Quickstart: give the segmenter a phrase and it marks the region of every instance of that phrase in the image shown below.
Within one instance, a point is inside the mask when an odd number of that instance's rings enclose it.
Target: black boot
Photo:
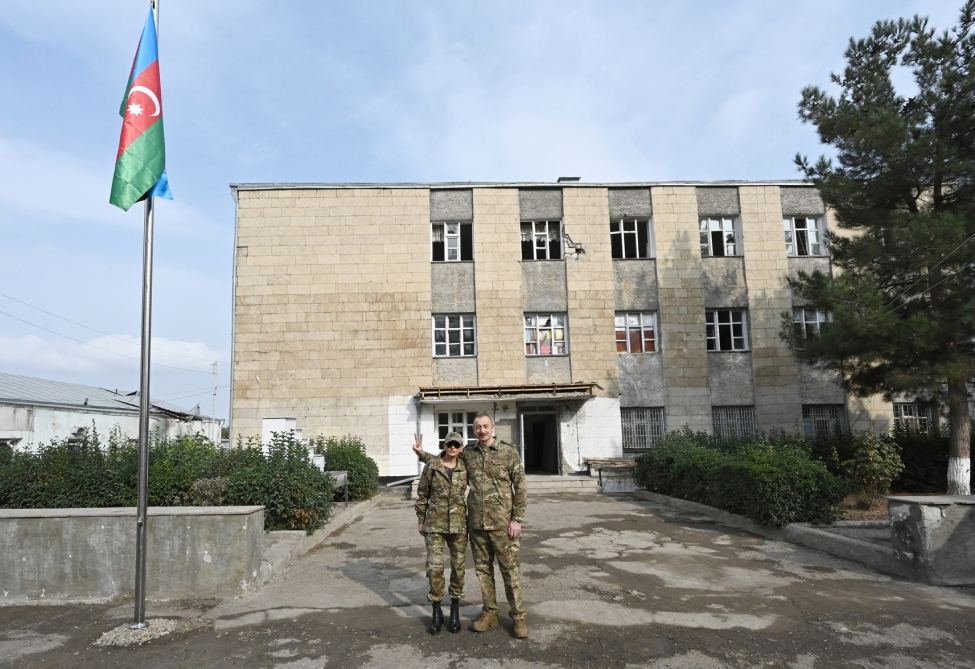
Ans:
[[[428,628],[429,633],[435,634],[439,633],[444,623],[444,619],[440,602],[436,602],[432,604],[432,618],[430,626]]]
[[[448,627],[447,626],[449,632],[454,633],[459,632],[461,628],[459,617],[459,598],[452,598],[451,601],[450,613]]]

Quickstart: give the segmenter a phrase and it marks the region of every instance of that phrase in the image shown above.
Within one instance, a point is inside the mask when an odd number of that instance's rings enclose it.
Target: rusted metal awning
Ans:
[[[594,397],[594,389],[603,389],[596,383],[577,382],[579,383],[486,386],[438,387],[419,388],[420,402],[432,404],[437,403],[510,400],[586,400]]]

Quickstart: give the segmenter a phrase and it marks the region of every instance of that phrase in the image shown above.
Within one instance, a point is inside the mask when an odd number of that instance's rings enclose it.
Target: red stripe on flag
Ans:
[[[159,71],[159,62],[155,61],[141,72],[133,81],[130,87],[125,105],[125,109],[118,151],[116,159],[123,154],[126,149],[153,124],[162,120],[162,106]]]

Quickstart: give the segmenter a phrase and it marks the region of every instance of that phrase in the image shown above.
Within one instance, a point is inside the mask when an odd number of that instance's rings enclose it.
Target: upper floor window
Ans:
[[[732,310],[707,310],[706,315],[706,335],[708,351],[743,351],[748,349],[747,322],[746,310],[734,309]]]
[[[616,346],[618,353],[643,353],[656,351],[656,312],[616,312],[615,317]]]
[[[822,219],[818,217],[786,217],[783,221],[787,255],[792,256],[820,256],[824,254]]]
[[[917,432],[927,432],[933,430],[934,422],[930,403],[893,403],[894,430]]]
[[[566,314],[524,314],[525,347],[526,355],[535,356],[564,355],[568,353],[567,340]]]
[[[718,257],[738,255],[737,246],[738,236],[736,219],[731,217],[721,218],[701,218],[699,224],[700,245],[702,257]]]
[[[793,308],[794,325],[797,337],[801,339],[817,337],[830,321],[830,315],[825,309],[805,308]]]
[[[434,222],[432,226],[432,261],[469,261],[473,259],[472,223],[448,222]]]
[[[475,319],[474,315],[458,315],[436,314],[432,316],[433,326],[433,357],[451,357],[474,356],[476,352]]]
[[[628,259],[652,257],[652,232],[649,219],[628,218],[610,220],[611,250],[613,259]]]
[[[522,221],[521,226],[522,260],[554,260],[562,258],[562,244],[561,221]]]

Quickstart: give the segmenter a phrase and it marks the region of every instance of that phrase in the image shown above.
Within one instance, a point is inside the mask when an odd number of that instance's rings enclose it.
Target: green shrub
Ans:
[[[304,530],[309,533],[324,526],[331,512],[333,493],[332,480],[309,461],[307,446],[295,437],[294,431],[274,434],[265,457],[258,448],[248,447],[234,457],[237,462],[227,476],[227,486],[224,498],[226,505],[265,505],[265,530],[287,529]]]
[[[661,444],[637,458],[636,475],[638,483],[649,490],[663,494],[706,504],[748,517],[763,525],[780,527],[792,522],[830,523],[836,519],[846,487],[842,480],[828,472],[823,464],[811,458],[802,444],[773,445],[762,440],[732,440],[719,444],[685,432],[666,437]]]
[[[334,437],[325,438],[319,437],[314,440],[314,451],[324,456],[326,471],[348,471],[349,498],[358,500],[370,498],[378,489],[378,467],[374,460],[367,455],[361,438],[351,435],[346,435],[340,438]],[[336,495],[341,494],[340,490],[336,490]]]
[[[946,491],[950,441],[948,425],[943,425],[941,431],[896,430],[892,433],[893,438],[900,449],[901,458],[904,466],[900,474],[892,482],[892,489],[915,493],[933,493],[942,494]]]
[[[219,448],[202,435],[181,436],[171,440],[154,440],[149,455],[149,505],[176,506],[190,504],[190,489],[194,482],[200,479],[217,477],[222,469],[220,462],[223,456]]]
[[[199,479],[193,483],[190,487],[188,495],[189,503],[194,506],[219,506],[224,504],[229,483],[228,479],[224,477],[217,477],[215,478],[209,478]]]
[[[859,508],[869,508],[881,498],[890,492],[891,483],[902,471],[904,467],[897,444],[891,435],[880,435],[870,432],[860,432],[851,437],[854,444],[853,457],[843,462],[843,467]]]

